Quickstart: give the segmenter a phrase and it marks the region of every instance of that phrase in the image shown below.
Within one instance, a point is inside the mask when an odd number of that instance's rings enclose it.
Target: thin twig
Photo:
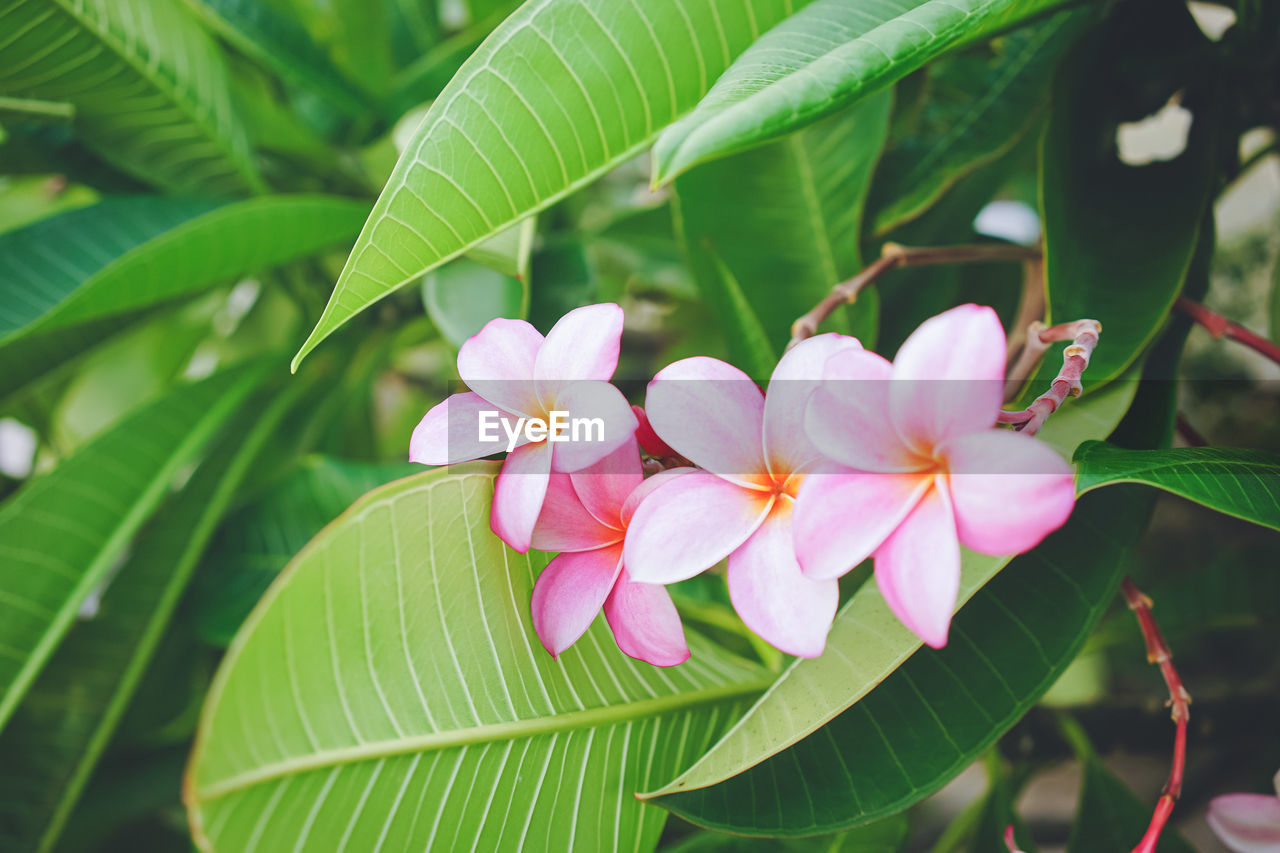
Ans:
[[[1280,347],[1271,341],[1256,334],[1201,304],[1185,297],[1179,297],[1174,304],[1174,309],[1187,316],[1203,327],[1215,338],[1219,339],[1225,337],[1245,345],[1280,365]]]
[[[1138,589],[1131,579],[1127,577],[1121,582],[1121,589],[1128,606],[1135,614],[1144,638],[1149,662],[1158,665],[1170,695],[1171,716],[1176,725],[1174,752],[1170,774],[1155,807],[1149,827],[1133,853],[1154,853],[1161,833],[1171,814],[1181,791],[1185,768],[1187,728],[1191,698],[1172,662],[1172,656],[1152,613],[1152,601]]]
[[[812,309],[793,323],[787,350],[814,335],[819,327],[839,306],[854,302],[863,289],[889,270],[901,267],[984,262],[1012,261],[1025,262],[1039,259],[1042,253],[1037,249],[1005,244],[983,244],[937,247],[907,247],[894,243],[885,243],[881,251],[881,257],[851,278],[834,286],[829,294]]]
[[[1101,324],[1091,319],[1082,319],[1046,328],[1038,321],[1032,324],[1023,354],[1031,353],[1038,347],[1047,348],[1051,343],[1068,340],[1073,342],[1063,351],[1063,365],[1047,391],[1034,400],[1026,409],[1014,412],[1000,412],[998,423],[1011,424],[1017,429],[1029,435],[1036,434],[1050,415],[1058,409],[1068,396],[1079,396],[1083,389],[1082,377],[1101,333]],[[1028,372],[1039,360],[1039,354],[1029,360]]]
[[[1176,414],[1176,419],[1175,423],[1177,431],[1186,444],[1191,447],[1202,447],[1209,446],[1210,442],[1191,424],[1183,412],[1179,411]]]

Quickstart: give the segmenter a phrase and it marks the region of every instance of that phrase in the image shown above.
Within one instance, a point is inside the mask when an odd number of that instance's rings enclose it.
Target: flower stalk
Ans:
[[[1013,425],[1016,430],[1034,436],[1050,415],[1054,413],[1068,397],[1079,396],[1083,391],[1082,377],[1100,337],[1101,325],[1097,320],[1082,319],[1048,328],[1038,321],[1032,323],[1026,343],[1010,376],[1016,376],[1024,371],[1029,374],[1050,344],[1061,341],[1072,341],[1063,352],[1063,365],[1047,391],[1039,396],[1024,410],[1012,412],[1004,411],[998,417],[998,422]]]

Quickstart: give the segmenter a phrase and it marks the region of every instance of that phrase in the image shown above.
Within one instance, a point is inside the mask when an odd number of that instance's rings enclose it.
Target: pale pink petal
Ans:
[[[550,476],[543,504],[531,538],[531,545],[534,549],[551,552],[572,552],[592,550],[621,542],[623,535],[621,526],[613,527],[603,524],[588,512],[572,483],[571,475],[553,472]]]
[[[638,423],[636,437],[642,449],[649,455],[656,458],[665,458],[679,455],[656,435],[643,408],[633,404],[632,409],[637,418]]]
[[[564,315],[551,329],[537,355],[533,373],[539,396],[546,408],[550,408],[558,386],[567,381],[580,380],[608,381],[616,370],[625,315],[621,307],[610,302],[577,308]]]
[[[805,435],[804,426],[805,409],[810,396],[822,380],[827,359],[843,351],[862,352],[862,347],[857,338],[831,333],[805,339],[781,358],[770,379],[765,398],[763,439],[767,463],[776,476],[785,476],[803,470],[821,455]]]
[[[951,440],[940,448],[941,455],[946,459],[959,539],[962,544],[979,552],[992,555],[1007,555],[1025,552],[1036,546],[1045,536],[1065,523],[1075,504],[1075,489],[1072,469],[1056,451],[1036,438],[1001,429],[991,429]]]
[[[588,629],[608,597],[621,570],[621,545],[578,553],[562,553],[549,563],[536,580],[532,596],[531,607],[534,628],[542,644],[554,658],[562,653]]]
[[[475,459],[506,451],[509,443],[508,430],[516,431],[518,416],[500,410],[472,391],[451,396],[431,409],[418,424],[411,437],[409,458],[411,462],[429,465],[446,465]],[[521,432],[517,445],[526,443]]]
[[[827,579],[839,577],[870,556],[918,503],[932,482],[932,477],[916,474],[884,474],[856,472],[848,468],[836,471],[822,470],[807,475],[796,498],[793,526],[797,559],[808,578]]]
[[[1235,853],[1280,853],[1280,798],[1267,795],[1242,793],[1220,796],[1211,800],[1206,818],[1210,827],[1222,842]]]
[[[554,410],[548,413],[549,420],[555,412],[560,412],[566,423],[562,434],[569,439],[553,442],[555,450],[554,463],[556,470],[567,472],[577,471],[597,463],[621,447],[632,443],[637,423],[634,413],[622,393],[614,386],[607,382],[593,380],[567,382],[558,391]]]
[[[527,552],[531,546],[533,530],[540,514],[548,488],[551,464],[551,448],[545,441],[520,447],[508,455],[501,468],[496,481],[490,523],[491,529],[510,547],[521,553]]]
[[[619,648],[627,655],[657,666],[673,666],[684,662],[690,656],[679,615],[665,587],[657,584],[644,584],[631,581],[625,569],[604,604],[604,612]]]
[[[805,414],[804,429],[809,438],[826,457],[847,466],[865,471],[896,472],[917,470],[925,463],[900,437],[888,415],[892,365],[881,356],[866,351],[846,350],[827,360],[823,382],[809,399]]]
[[[486,400],[505,410],[528,416],[540,415],[540,408],[534,384],[534,365],[544,337],[525,320],[497,318],[490,321],[475,335],[465,341],[459,351],[457,364],[460,377],[467,386]]]
[[[601,523],[621,530],[623,526],[621,516],[624,503],[643,481],[643,477],[638,445],[634,439],[629,439],[617,449],[597,462],[571,474],[574,490],[588,512]]]
[[[942,488],[931,489],[875,553],[875,578],[890,609],[905,625],[931,647],[940,648],[946,644],[948,629],[957,598],[960,578],[960,552],[951,508]]]
[[[764,399],[758,387],[739,369],[713,358],[694,357],[678,361],[661,370],[648,387],[645,408],[651,425],[660,438],[688,460],[711,472],[738,482],[759,484],[768,480],[762,449]]]
[[[805,576],[796,560],[791,527],[791,511],[788,500],[778,501],[767,520],[748,540],[729,556],[727,575],[730,597],[735,609],[746,625],[759,636],[780,650],[801,657],[815,657],[821,654],[838,605],[838,583],[835,579],[815,580]]]
[[[701,469],[690,467],[678,467],[660,471],[644,480],[627,498],[623,505],[620,518],[624,529],[628,526],[638,507],[649,494],[671,479],[696,472]]]
[[[998,317],[992,308],[968,304],[951,309],[924,322],[903,344],[894,360],[890,402],[893,422],[903,438],[924,452],[946,438],[992,427],[1002,404],[1006,351],[1006,340]]]
[[[625,558],[630,576],[639,583],[671,583],[687,579],[713,566],[730,554],[762,523],[771,502],[771,495],[741,487],[704,471],[695,472],[671,478],[649,493],[636,510],[628,526],[625,543]]]

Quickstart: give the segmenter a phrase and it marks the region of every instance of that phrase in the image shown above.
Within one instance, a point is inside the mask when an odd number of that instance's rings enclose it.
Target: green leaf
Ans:
[[[853,4],[844,0],[817,0],[769,31],[739,57],[690,114],[664,131],[654,147],[654,183],[663,183],[699,163],[742,150],[791,132],[889,85],[960,42],[980,38],[1025,17],[1057,5],[1056,0],[870,0]]]
[[[259,380],[257,369],[236,368],[179,389],[142,409],[61,462],[54,470],[33,480],[0,507],[0,726],[1,729],[70,626],[82,602],[103,580],[136,531],[152,513],[181,470],[192,461]]]
[[[369,111],[371,99],[341,74],[324,51],[313,42],[310,35],[300,23],[262,0],[185,0],[186,5],[215,32],[236,48],[292,85],[314,92],[331,106],[350,116],[361,116]]]
[[[335,329],[380,298],[525,217],[544,208],[644,150],[661,128],[692,107],[738,52],[797,5],[797,0],[748,0],[726,6],[702,0],[662,0],[656,3],[617,3],[610,0],[537,0],[524,4],[481,45],[436,100],[395,169],[366,224],[318,324],[294,359],[294,366]]]
[[[69,121],[75,116],[75,109],[72,104],[61,101],[46,101],[22,98],[0,97],[0,118],[11,118],[50,122]]]
[[[392,480],[422,471],[421,466],[409,464],[377,465],[344,461],[328,457],[315,457],[305,461],[264,494],[234,513],[221,529],[193,583],[188,618],[202,639],[225,648],[270,584],[294,555],[328,524],[365,493]]]
[[[5,30],[11,35],[0,54],[0,94],[71,103],[76,110],[75,129],[85,145],[120,169],[164,189],[181,192],[239,195],[262,186],[251,159],[247,138],[233,111],[226,66],[215,44],[178,0],[114,0],[98,4],[65,0],[15,0],[5,8]]]
[[[0,235],[0,345],[17,337],[136,310],[313,253],[352,238],[366,209],[362,203],[331,196],[299,195],[254,199],[218,207],[208,202],[170,200],[157,197],[116,198],[47,218],[20,230]]]
[[[703,291],[714,305],[719,315],[731,361],[759,383],[767,381],[778,361],[777,348],[771,343],[760,319],[732,271],[711,246],[707,244],[699,254],[708,257],[713,269],[704,275]]]
[[[864,584],[839,611],[822,657],[795,661],[736,726],[684,774],[650,794],[659,803],[703,825],[755,834],[794,834],[830,832],[900,810],[940,786],[1000,734],[993,725],[956,734],[935,727],[927,747],[937,755],[911,754],[925,769],[909,779],[892,767],[893,755],[881,746],[859,743],[858,749],[873,750],[891,765],[864,777],[881,792],[858,806],[854,779],[832,779],[832,749],[851,767],[865,767],[874,756],[845,753],[846,738],[861,737],[878,719],[866,717],[868,701],[882,714],[886,696],[898,702],[914,676],[894,674],[909,658],[917,670],[936,669],[934,653],[921,652],[921,641],[890,613],[874,583]],[[990,620],[990,609],[1003,606],[991,590],[1009,574],[1023,579],[1038,569],[1002,570],[1011,560],[964,551],[957,615],[947,659],[988,652],[995,626],[969,631],[975,612]],[[1067,457],[1082,439],[1108,435],[1126,411],[1136,383],[1119,383],[1062,409],[1040,435]],[[809,788],[815,807],[831,808],[820,818],[803,805],[775,814],[771,801],[783,796],[807,796],[803,783],[792,778],[793,792],[779,792],[770,777],[776,772],[794,775],[797,758],[811,768],[814,749],[826,754],[826,762],[811,775],[831,797]],[[1083,513],[1083,503],[1075,523],[1034,554],[1016,559],[1025,565],[1052,562],[1061,543],[1098,520]],[[1027,661],[1022,671],[1045,690],[1071,658]],[[1086,608],[1074,592],[1067,593],[1076,607],[1060,605],[1061,612],[1046,624],[1093,624],[1093,602]],[[740,786],[761,785],[759,815],[730,805],[741,799]],[[985,691],[993,702],[1011,702],[1024,710],[1036,696],[1009,693],[998,686]],[[978,662],[967,658],[954,664],[974,670],[974,678],[991,679]],[[946,738],[954,734],[970,737],[962,751]],[[968,647],[970,638],[983,644],[978,653]],[[1071,635],[1072,651],[1083,633]],[[991,720],[1004,722],[1008,708]],[[759,765],[771,768],[767,771],[748,770]],[[990,589],[983,586],[1000,572]]]
[[[467,253],[468,257],[504,275],[524,281],[528,279],[532,246],[536,231],[536,218],[532,216],[498,233],[470,249]]]
[[[447,341],[458,348],[470,337],[478,332],[488,321],[498,317],[519,318],[526,316],[526,287],[518,280],[467,258],[461,258],[428,274],[424,279],[422,289],[423,301],[429,315]]]
[[[194,834],[203,850],[460,849],[644,849],[655,844],[664,813],[635,800],[633,792],[678,769],[700,752],[768,681],[761,670],[694,638],[692,661],[666,670],[625,658],[614,646],[602,619],[557,662],[539,646],[528,613],[532,580],[548,555],[517,556],[489,532],[488,521],[495,465],[484,465],[411,477],[372,492],[312,541],[269,591],[234,642],[210,692],[184,790]]]
[[[1226,514],[1280,531],[1280,454],[1255,449],[1206,447],[1144,450],[1128,450],[1103,442],[1086,442],[1077,450],[1074,459],[1078,467],[1078,490],[1082,492],[1117,483],[1138,483],[1161,489]]]
[[[980,48],[947,56],[926,67],[925,95],[918,118],[900,140],[890,146],[877,166],[870,207],[875,213],[872,230],[879,235],[919,215],[939,199],[961,177],[1008,152],[1037,123],[1049,98],[1049,85],[1060,58],[1093,16],[1091,9],[1063,12],[1015,31]]]
[[[910,827],[905,815],[900,815],[833,836],[805,839],[768,839],[738,836],[708,831],[697,832],[675,844],[661,848],[661,853],[817,853],[897,853],[906,841],[909,834]]]
[[[0,801],[6,814],[0,816],[0,845],[8,849],[51,850],[146,670],[202,552],[257,454],[306,385],[296,381],[261,413],[229,422],[236,427],[252,424],[247,434],[225,436],[182,491],[159,511],[117,577],[111,582],[94,617],[73,627],[37,679],[0,738]]]
[[[1119,161],[1114,136],[1117,122],[1125,120],[1123,99],[1111,97],[1117,79],[1141,61],[1130,49],[1136,43],[1165,44],[1147,29],[1152,16],[1137,9],[1099,36],[1081,43],[1064,63],[1059,75],[1042,152],[1040,183],[1049,323],[1091,318],[1101,321],[1104,336],[1092,357],[1084,382],[1092,387],[1115,378],[1155,339],[1184,283],[1214,183],[1217,151],[1213,95],[1200,88],[1187,95],[1195,115],[1185,151],[1174,160],[1137,167]],[[1062,361],[1051,353],[1031,387],[1045,388]],[[1153,87],[1168,86],[1171,95],[1179,80],[1150,82]],[[1169,18],[1188,18],[1184,28],[1195,28],[1184,8]],[[1207,43],[1196,29],[1194,41]]]
[[[728,319],[742,314],[715,259],[720,259],[740,291],[741,297],[761,323],[772,351],[780,353],[789,340],[791,323],[828,295],[833,285],[853,275],[863,266],[859,250],[863,208],[873,168],[885,140],[893,94],[887,91],[773,144],[701,166],[680,177],[674,185],[674,212],[692,267],[712,307]],[[837,329],[846,332],[875,326],[874,302],[865,301],[836,316]],[[727,329],[731,354],[740,331],[732,323]],[[737,350],[754,344],[743,340]]]

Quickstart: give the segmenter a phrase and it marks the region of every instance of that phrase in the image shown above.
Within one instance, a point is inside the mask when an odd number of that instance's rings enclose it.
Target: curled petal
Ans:
[[[537,550],[553,552],[577,552],[597,549],[622,541],[622,527],[612,527],[602,523],[587,510],[572,482],[571,475],[553,472],[550,476],[542,507],[531,537],[531,546]]]
[[[568,312],[550,330],[537,355],[532,375],[537,385],[537,392],[548,409],[559,385],[567,381],[582,380],[608,381],[616,370],[624,321],[623,309],[612,302],[581,307]]]
[[[793,531],[796,544],[796,557],[807,577],[815,579],[829,579],[839,577],[873,554],[876,550],[919,502],[932,482],[932,477],[915,474],[886,474],[857,472],[849,469],[825,470],[807,475],[798,493],[794,509]]]
[[[935,648],[945,647],[950,620],[958,594],[960,575],[960,553],[951,507],[942,488],[930,488],[918,504],[875,553],[875,578],[890,609],[903,623],[927,644]]]
[[[567,419],[564,433],[569,439],[554,442],[555,452],[554,463],[557,471],[574,472],[595,464],[625,445],[632,445],[637,422],[629,404],[618,389],[607,381],[583,380],[563,384],[558,392],[555,411],[562,412]]]
[[[534,628],[542,644],[552,656],[556,657],[568,648],[587,630],[607,599],[621,570],[621,545],[578,553],[565,553],[554,558],[538,577],[533,590],[531,606]]]
[[[948,463],[950,494],[953,502],[959,539],[962,544],[979,552],[992,555],[1007,555],[1025,552],[1036,546],[1045,536],[1065,523],[1075,504],[1075,485],[1071,467],[1051,447],[1032,437],[1005,430],[993,429],[948,441],[941,449]]]
[[[713,566],[732,552],[761,524],[771,504],[771,495],[740,487],[705,471],[696,471],[668,480],[652,491],[636,509],[627,528],[625,543],[625,559],[629,574],[638,583],[671,583],[687,579]]]
[[[1278,853],[1280,849],[1280,798],[1266,795],[1242,793],[1216,797],[1210,803],[1206,818],[1209,825],[1221,841],[1235,853]]]
[[[903,343],[894,361],[890,400],[891,417],[898,431],[906,441],[924,452],[947,438],[990,428],[994,424],[1002,402],[1007,343],[998,317],[992,308],[967,304],[949,310],[926,321]]]
[[[534,365],[544,337],[524,320],[498,318],[490,321],[475,335],[465,341],[459,351],[457,364],[460,377],[470,389],[497,407],[526,416],[538,416],[541,410],[534,387]]]
[[[496,481],[490,521],[491,530],[510,547],[521,553],[527,552],[531,546],[534,527],[540,515],[548,487],[551,463],[551,446],[544,442],[522,446],[508,455],[501,468]]]
[[[570,474],[574,489],[582,504],[591,515],[602,524],[623,530],[621,517],[623,505],[631,494],[643,481],[639,449],[633,437],[627,440],[618,448],[597,462]]]
[[[805,408],[810,396],[822,380],[826,361],[836,354],[845,351],[862,352],[862,346],[856,338],[832,333],[828,333],[804,340],[784,355],[773,372],[765,395],[763,436],[765,453],[770,470],[776,475],[785,476],[802,470],[814,462],[820,454],[807,437],[804,428]]]
[[[780,500],[762,526],[739,548],[730,555],[728,563],[728,587],[733,606],[748,627],[772,645],[784,652],[802,657],[815,657],[821,654],[838,605],[838,583],[835,579],[815,580],[805,576],[796,560],[793,543],[789,502]]]
[[[444,465],[477,459],[506,450],[508,443],[507,427],[514,432],[519,417],[500,410],[474,392],[455,394],[433,407],[418,424],[411,437],[409,458],[411,462],[429,465]],[[482,415],[488,419],[488,431],[481,429]],[[495,440],[481,438],[486,434]],[[526,441],[521,437],[518,441],[522,445]]]
[[[684,662],[690,656],[679,615],[666,589],[662,585],[637,583],[630,580],[625,570],[604,603],[604,612],[619,648],[627,655],[657,666],[673,666]]]
[[[695,357],[675,362],[659,372],[648,388],[645,408],[651,425],[664,442],[686,458],[708,471],[744,484],[762,484],[767,478],[762,446],[764,398],[757,386],[739,369],[713,358]]]
[[[915,470],[922,466],[922,459],[900,437],[889,416],[889,405],[892,365],[880,355],[864,351],[843,351],[827,361],[824,383],[815,390],[805,409],[804,431],[822,454],[840,464],[865,471],[900,472]]]

